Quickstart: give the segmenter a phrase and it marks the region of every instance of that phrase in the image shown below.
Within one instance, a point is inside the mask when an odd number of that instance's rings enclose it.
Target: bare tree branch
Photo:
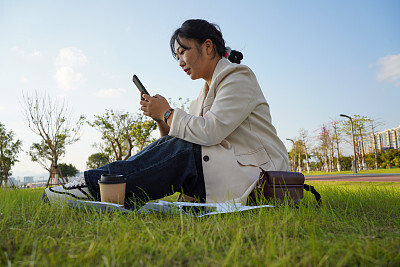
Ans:
[[[67,107],[64,99],[61,103],[55,99],[53,101],[47,93],[42,95],[35,91],[35,93],[31,96],[23,94],[23,105],[26,122],[31,130],[41,138],[41,142],[32,144],[29,154],[32,160],[38,163],[44,168],[49,171],[52,177],[54,164],[57,160],[62,158],[65,154],[65,149],[67,145],[70,145],[76,142],[80,139],[79,133],[84,120],[82,115],[76,122],[72,123],[71,120],[72,115],[68,113]]]

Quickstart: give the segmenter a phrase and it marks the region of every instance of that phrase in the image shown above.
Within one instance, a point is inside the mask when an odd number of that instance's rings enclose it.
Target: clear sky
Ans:
[[[12,169],[14,177],[32,175],[36,176],[46,173],[37,163],[32,163],[26,153],[33,142],[39,142],[40,138],[30,131],[24,119],[22,107],[22,96],[37,91],[46,92],[56,99],[65,100],[75,119],[84,114],[90,119],[104,113],[106,109],[122,110],[134,113],[139,110],[139,93],[130,80],[135,72],[141,79],[151,94],[160,94],[173,99],[180,97],[195,99],[204,81],[191,81],[181,69],[171,55],[169,45],[170,36],[186,19],[201,18],[219,24],[228,46],[245,54],[242,63],[253,69],[271,109],[271,114],[279,136],[289,149],[292,145],[284,139],[297,137],[300,127],[308,130],[311,135],[324,124],[339,117],[340,113],[351,115],[356,114],[380,119],[386,123],[380,130],[400,126],[400,1],[269,1],[102,1],[0,1],[0,122],[4,124],[7,130],[13,130],[22,141],[24,151],[19,154],[19,162]],[[91,145],[100,141],[100,134],[87,125],[83,127],[81,140],[67,148],[67,154],[60,162],[71,163],[83,172],[89,154],[97,152]]]

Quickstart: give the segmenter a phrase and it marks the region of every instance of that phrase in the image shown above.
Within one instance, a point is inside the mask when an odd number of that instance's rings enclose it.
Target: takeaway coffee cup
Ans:
[[[109,202],[124,205],[125,195],[126,183],[127,179],[122,175],[110,174],[103,174],[98,182],[100,187],[100,191],[101,201],[104,202]]]

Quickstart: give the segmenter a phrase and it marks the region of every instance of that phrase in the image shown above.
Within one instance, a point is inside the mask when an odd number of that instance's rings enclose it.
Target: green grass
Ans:
[[[382,169],[374,170],[376,169],[370,170],[364,170],[358,171],[358,174],[396,174],[400,173],[400,168],[391,168],[389,169]],[[312,171],[309,173],[306,171],[301,172],[305,175],[332,175],[349,174],[353,174],[352,171],[332,172],[316,171]]]
[[[400,266],[400,183],[315,182],[311,182],[322,195],[323,204],[322,208],[316,208],[313,196],[307,192],[300,208],[296,209],[286,205],[238,213],[199,218],[155,213],[135,215],[111,214],[98,211],[87,211],[46,205],[41,202],[41,190],[22,190],[0,189],[0,266],[193,266]]]

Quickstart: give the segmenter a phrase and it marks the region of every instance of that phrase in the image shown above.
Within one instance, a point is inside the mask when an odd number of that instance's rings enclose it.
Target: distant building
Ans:
[[[24,184],[32,183],[34,181],[34,177],[32,176],[25,176],[24,179]]]
[[[373,153],[374,153],[375,149],[381,152],[385,151],[387,149],[395,149],[400,150],[400,126],[397,127],[378,132],[369,136],[364,140],[365,152],[366,154]]]

